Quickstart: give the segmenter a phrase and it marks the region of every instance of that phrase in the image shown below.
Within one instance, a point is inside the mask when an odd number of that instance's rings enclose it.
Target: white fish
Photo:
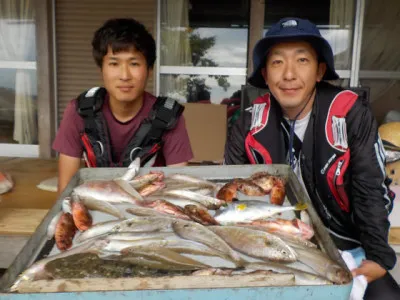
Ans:
[[[163,180],[164,176],[164,173],[159,171],[154,171],[156,172],[151,172],[147,174],[135,177],[133,180],[129,181],[129,185],[130,184],[136,189],[138,189],[142,187],[155,181],[159,181]]]
[[[137,158],[131,162],[131,163],[128,167],[128,169],[124,175],[117,179],[121,179],[125,181],[129,181],[133,179],[139,172],[140,166],[140,159],[139,157]]]
[[[304,264],[310,267],[318,274],[328,279],[334,283],[339,284],[346,284],[350,282],[352,277],[347,271],[335,262],[328,256],[320,250],[308,248],[306,249],[302,247],[298,247],[293,249],[298,253],[298,260]]]
[[[117,240],[124,241],[122,240],[131,241],[149,239],[161,239],[166,238],[172,236],[177,236],[172,232],[119,232],[117,233],[108,234],[106,239],[113,240]]]
[[[79,201],[83,203],[89,210],[93,210],[102,212],[117,217],[115,218],[123,219],[125,218],[124,214],[116,207],[113,204],[106,201],[97,200],[93,198],[87,198],[81,199],[73,193],[72,197],[75,201]]]
[[[53,238],[54,236],[57,224],[60,218],[63,213],[63,211],[61,211],[55,215],[50,222],[47,229],[47,237],[49,240]]]
[[[80,243],[81,243],[88,240],[108,233],[117,225],[123,221],[119,220],[114,220],[116,221],[111,221],[99,223],[93,226],[87,230],[83,232],[75,238],[75,242]]]
[[[268,218],[276,214],[281,213],[287,211],[302,210],[307,208],[306,204],[298,204],[295,206],[283,206],[271,204],[265,202],[259,201],[253,201],[239,201],[230,203],[227,208],[221,208],[216,214],[214,218],[222,225],[232,224],[242,222],[251,222],[255,220]]]
[[[163,191],[162,196],[171,196],[186,199],[192,200],[200,203],[207,207],[207,208],[212,209],[218,208],[226,204],[226,202],[217,198],[200,194],[192,191],[184,190],[168,190],[164,192]]]
[[[102,250],[105,256],[109,255],[110,251],[112,253],[119,253],[123,250],[129,248],[155,248],[164,247],[167,245],[167,241],[163,239],[159,238],[154,238],[152,239],[148,239],[126,240],[120,240],[112,239]]]
[[[194,176],[192,176],[181,174],[174,174],[167,176],[167,178],[165,179],[169,180],[187,183],[191,183],[204,186],[205,187],[210,187],[214,189],[216,188],[216,184],[210,181],[205,180]]]
[[[209,247],[218,251],[227,259],[233,262],[238,266],[242,266],[244,264],[244,260],[240,256],[240,255],[229,246],[227,242],[218,235],[212,231],[208,229],[208,227],[202,225],[194,222],[179,220],[172,222],[172,227],[175,233],[182,238],[187,239],[201,243]]]
[[[232,226],[208,226],[208,228],[222,238],[229,246],[238,251],[252,257],[284,262],[294,262],[297,258],[296,252],[294,250],[278,237],[272,234],[262,231],[242,227]]]
[[[166,217],[157,216],[141,217],[140,216],[128,219],[121,222],[116,225],[110,231],[110,233],[123,232],[148,232],[166,230],[170,230],[172,222],[178,219]]]
[[[253,262],[255,263],[250,263],[246,265],[246,269],[251,270],[261,270],[272,271],[280,273],[289,273],[295,275],[295,285],[332,285],[332,282],[327,280],[324,278],[314,274],[298,270],[287,266],[288,265],[278,263],[270,262]]]
[[[114,180],[123,190],[129,194],[135,199],[140,200],[138,201],[143,201],[143,198],[138,191],[137,191],[130,185],[128,181],[122,180]]]
[[[151,196],[146,198],[148,200],[153,200],[161,199],[180,207],[183,208],[187,205],[194,205],[205,210],[208,208],[199,202],[187,199],[180,198],[167,196],[160,197],[152,196]]]
[[[94,180],[92,181],[88,181],[74,188],[72,193],[79,197],[83,201],[90,199],[107,202],[114,203],[134,203],[141,202],[143,199],[141,195],[126,181],[120,180]]]

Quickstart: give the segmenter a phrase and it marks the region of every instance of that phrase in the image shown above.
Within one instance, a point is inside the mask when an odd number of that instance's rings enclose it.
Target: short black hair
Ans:
[[[117,19],[111,19],[105,22],[102,27],[95,32],[92,42],[92,51],[95,62],[101,69],[104,56],[107,54],[109,46],[115,52],[128,51],[133,47],[144,55],[149,68],[153,68],[156,57],[156,46],[155,41],[151,34],[147,30],[143,24],[132,18],[121,18]]]

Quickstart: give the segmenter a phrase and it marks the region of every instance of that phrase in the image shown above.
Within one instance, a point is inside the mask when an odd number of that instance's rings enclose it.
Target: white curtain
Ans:
[[[354,18],[354,1],[350,0],[330,0],[330,23],[331,27],[328,32],[326,38],[331,44],[335,57],[335,69],[350,69],[351,65],[352,42]]]
[[[32,1],[26,0],[0,0],[0,45],[6,57],[1,57],[0,60],[22,62],[26,60],[32,50],[35,49],[34,10]],[[17,69],[16,74],[15,95],[14,130],[13,136],[14,140],[21,144],[32,144],[37,142],[37,107],[36,102],[33,97],[35,81],[30,71],[23,69]]]
[[[161,0],[161,47],[160,51],[161,55],[160,60],[160,64],[166,66],[192,66],[192,62],[190,42],[189,11],[189,6],[190,4],[188,0]],[[168,77],[161,77],[161,91],[180,91],[182,94],[169,94],[169,95],[179,99],[186,99],[186,95],[184,95],[187,84],[185,80],[180,80],[179,76],[168,75]]]

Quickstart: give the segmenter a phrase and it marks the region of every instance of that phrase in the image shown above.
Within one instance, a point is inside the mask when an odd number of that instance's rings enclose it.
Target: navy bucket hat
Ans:
[[[333,80],[340,79],[334,68],[334,61],[333,52],[331,47],[327,40],[324,39],[316,26],[308,20],[297,18],[285,18],[272,25],[271,27],[265,35],[256,45],[253,52],[253,72],[247,81],[252,85],[259,88],[266,88],[267,86],[261,72],[262,69],[265,65],[267,54],[272,46],[280,42],[295,40],[299,40],[309,42],[316,51],[320,62],[325,62],[327,66],[327,69],[322,80]]]

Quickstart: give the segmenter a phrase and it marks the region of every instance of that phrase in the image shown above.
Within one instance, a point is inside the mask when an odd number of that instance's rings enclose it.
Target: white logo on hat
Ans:
[[[286,21],[282,23],[282,27],[297,27],[298,24],[296,20],[289,20],[287,21]]]

